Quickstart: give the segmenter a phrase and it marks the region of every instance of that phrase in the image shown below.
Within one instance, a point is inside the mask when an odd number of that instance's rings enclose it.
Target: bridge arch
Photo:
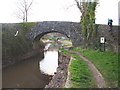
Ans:
[[[71,39],[73,45],[76,46],[77,46],[81,45],[83,40],[82,41],[82,37],[80,33],[81,33],[80,24],[78,23],[72,22],[68,22],[54,21],[45,21],[43,22],[39,22],[36,24],[37,25],[33,27],[27,35],[30,40],[32,41],[36,40],[34,41],[38,40],[44,35],[48,33],[57,32],[63,34],[69,38],[70,38],[70,41]]]
[[[70,38],[69,35],[66,34],[62,32],[56,31],[49,31],[41,33],[34,38],[34,42],[35,41],[41,40],[39,39],[41,38],[45,35],[51,33],[59,33],[66,36],[68,38]]]

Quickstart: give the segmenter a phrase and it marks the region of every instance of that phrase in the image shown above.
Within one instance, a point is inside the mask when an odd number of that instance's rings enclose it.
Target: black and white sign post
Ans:
[[[100,37],[100,50],[101,52],[103,46],[104,50],[105,52],[105,37]]]

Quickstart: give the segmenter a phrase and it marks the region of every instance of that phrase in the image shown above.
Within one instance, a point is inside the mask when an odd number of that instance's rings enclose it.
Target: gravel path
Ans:
[[[68,52],[78,55],[81,59],[82,57],[82,61],[83,60],[87,63],[89,67],[92,72],[94,78],[96,82],[97,87],[100,88],[106,88],[106,85],[103,77],[102,76],[102,75],[94,65],[92,62],[85,57],[80,54],[80,53],[69,50],[71,51]]]

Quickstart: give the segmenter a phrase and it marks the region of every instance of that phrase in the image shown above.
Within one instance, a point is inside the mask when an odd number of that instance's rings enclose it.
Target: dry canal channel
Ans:
[[[13,65],[10,66],[3,69],[2,74],[3,75],[2,80],[2,88],[43,88],[48,84],[51,79],[52,75],[55,71],[55,68],[57,68],[58,62],[58,51],[49,51],[44,53],[44,59],[42,60],[41,61],[40,56],[37,56],[28,60],[22,61]],[[57,56],[54,60],[53,57],[55,57],[56,54]],[[42,68],[42,72],[41,72],[40,68],[41,70]],[[50,60],[45,60],[48,59]],[[43,72],[44,72],[44,74],[42,73]],[[46,74],[48,73],[49,75]],[[51,67],[52,67],[51,69],[50,67]],[[49,67],[50,69],[49,71]],[[51,76],[50,74],[51,72]]]

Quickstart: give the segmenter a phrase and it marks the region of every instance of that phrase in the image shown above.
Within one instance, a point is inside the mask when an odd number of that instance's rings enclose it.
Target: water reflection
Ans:
[[[56,72],[58,65],[58,52],[59,51],[55,50],[50,51],[52,50],[44,52],[44,58],[41,62],[40,60],[39,66],[40,64],[40,70],[44,73],[50,75],[54,75],[54,72]]]

